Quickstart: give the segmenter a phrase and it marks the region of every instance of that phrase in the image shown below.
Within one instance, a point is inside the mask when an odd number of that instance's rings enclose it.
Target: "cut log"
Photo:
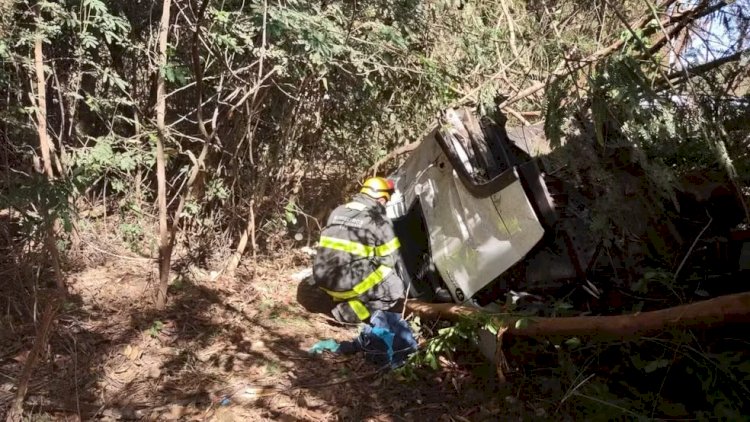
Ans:
[[[750,291],[658,310],[626,315],[604,316],[552,317],[527,318],[528,324],[515,324],[520,318],[497,314],[492,315],[498,325],[508,327],[507,334],[554,340],[562,340],[573,337],[597,341],[619,341],[635,339],[673,329],[708,329],[730,324],[750,324]],[[406,303],[407,311],[426,319],[443,319],[456,322],[464,318],[478,315],[484,313],[481,309],[452,304],[433,304],[413,300]]]

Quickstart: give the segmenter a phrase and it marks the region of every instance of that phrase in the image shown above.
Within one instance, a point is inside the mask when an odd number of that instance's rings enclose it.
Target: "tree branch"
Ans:
[[[497,323],[508,328],[508,333],[519,336],[562,340],[572,337],[579,337],[599,341],[630,340],[672,329],[707,329],[735,323],[750,324],[750,292],[744,292],[659,310],[627,315],[525,318],[530,323],[522,327],[515,323],[522,318],[494,315]],[[482,309],[452,304],[434,304],[411,300],[406,305],[408,311],[426,319],[443,319],[456,322],[464,318],[483,313]]]
[[[674,15],[661,22],[662,26],[668,26],[676,24],[654,41],[654,42],[647,52],[644,53],[644,56],[651,56],[656,53],[671,39],[684,28],[693,22],[717,11],[718,11],[734,2],[725,0],[707,8],[709,2],[705,1],[694,8],[684,12],[678,15]]]
[[[692,77],[700,75],[715,69],[730,62],[740,61],[743,55],[747,55],[750,54],[750,49],[747,49],[700,65],[694,66],[684,70],[675,71],[668,74],[666,77],[674,83],[678,83]]]
[[[213,139],[217,132],[217,128],[212,128],[212,132],[209,134],[206,128],[203,116],[203,69],[201,65],[199,49],[200,33],[206,10],[210,0],[203,0],[195,20],[195,24],[193,32],[191,51],[192,51],[192,64],[195,81],[198,100],[196,109],[198,126],[201,133],[204,137],[206,143],[210,143]]]

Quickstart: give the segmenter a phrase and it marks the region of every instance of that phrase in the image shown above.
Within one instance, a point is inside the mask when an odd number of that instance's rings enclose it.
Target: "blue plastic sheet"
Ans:
[[[401,314],[385,311],[374,311],[370,318],[370,324],[363,327],[358,337],[351,341],[342,342],[337,353],[348,354],[364,351],[366,360],[380,366],[390,365],[392,369],[404,364],[409,355],[417,351],[417,343],[407,322],[401,318]]]
[[[332,339],[325,339],[318,342],[311,347],[308,351],[308,353],[313,354],[319,354],[325,351],[330,351],[336,353],[339,349],[340,346],[339,343]]]

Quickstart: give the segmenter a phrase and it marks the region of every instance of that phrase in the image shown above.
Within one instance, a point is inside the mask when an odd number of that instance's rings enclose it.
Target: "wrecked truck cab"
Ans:
[[[498,282],[498,278],[526,256],[544,237],[546,227],[550,227],[556,218],[553,205],[536,162],[530,156],[510,142],[504,126],[488,118],[479,119],[469,111],[448,109],[440,117],[439,124],[419,145],[399,168],[389,176],[395,183],[396,191],[386,209],[402,242],[401,252],[413,283],[410,296],[431,301],[431,292],[440,285],[447,288],[454,302],[483,306],[497,298],[483,293]]]

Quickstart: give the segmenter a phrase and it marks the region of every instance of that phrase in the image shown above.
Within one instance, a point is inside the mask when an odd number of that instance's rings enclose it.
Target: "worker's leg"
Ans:
[[[331,313],[337,321],[348,323],[358,323],[363,321],[359,316],[363,316],[365,320],[369,317],[369,311],[363,303],[361,308],[356,302],[353,308],[352,303],[348,302],[338,302],[336,306],[332,309]],[[364,313],[362,307],[365,308]]]

